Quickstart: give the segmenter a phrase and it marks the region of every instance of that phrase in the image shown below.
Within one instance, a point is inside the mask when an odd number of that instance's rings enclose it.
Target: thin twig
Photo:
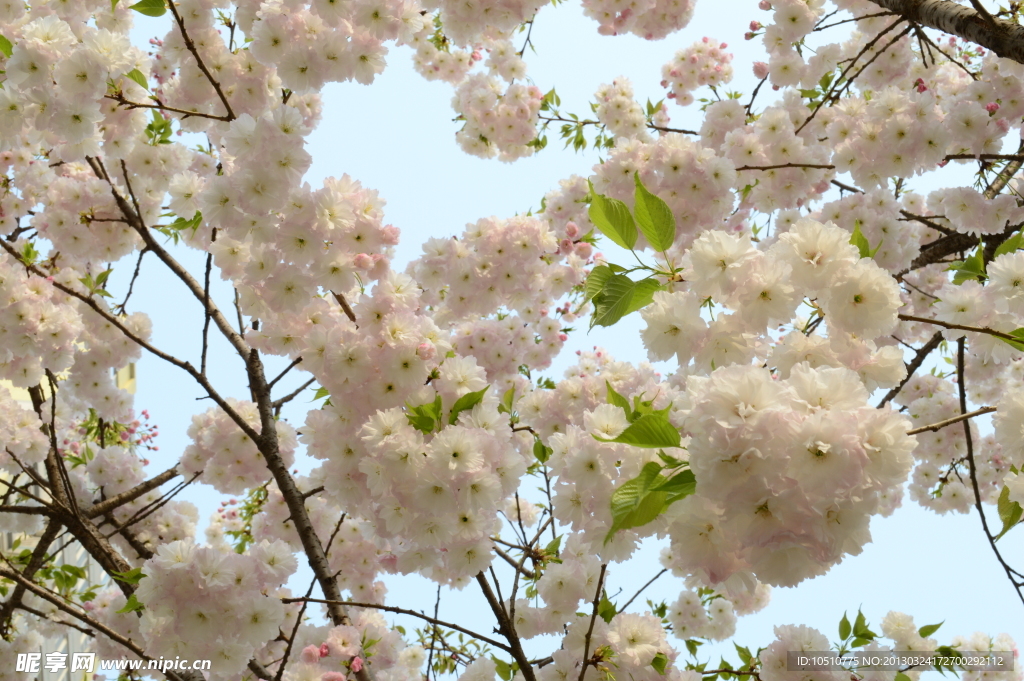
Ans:
[[[907,370],[907,374],[901,382],[887,393],[876,407],[880,408],[896,397],[900,391],[913,376],[920,367],[931,352],[940,345],[943,339],[942,332],[940,331],[935,333],[931,339],[917,351],[917,353],[911,362],[906,365]]]
[[[621,612],[625,611],[629,606],[643,591],[669,570],[663,569],[659,572],[638,590],[618,611]]]
[[[601,565],[600,573],[597,587],[593,601],[593,607],[588,630],[585,636],[582,666],[577,681],[583,681],[590,662],[589,658],[593,632],[597,616],[598,616],[606,571],[607,567],[607,563]]]
[[[1020,589],[1021,585],[1013,577],[1014,571],[1006,562],[998,548],[994,537],[989,528],[986,516],[984,512],[977,476],[976,465],[973,450],[973,439],[970,427],[970,421],[964,420],[967,455],[971,480],[975,498],[975,505],[978,511],[985,534],[998,561],[1004,569],[1020,600],[1024,605],[1024,592]],[[957,358],[957,371],[960,407],[962,413],[966,412],[967,401],[964,369],[965,337],[961,336],[957,341],[958,345]]]
[[[170,0],[167,4],[174,17],[186,46],[196,61],[199,68],[211,84],[222,102],[227,112],[227,121],[234,120],[236,117],[231,106],[226,97],[218,81],[213,77],[200,56],[194,42],[188,33],[185,27],[184,22],[177,10],[174,0]]]
[[[988,406],[968,413],[964,413],[952,418],[908,431],[907,435],[913,435],[929,431],[935,432],[947,426],[978,416],[994,412],[998,409],[997,408]]]
[[[351,601],[338,601],[304,597],[300,598],[285,597],[281,599],[282,603],[307,602],[350,607],[369,608],[411,616],[418,618],[433,624],[455,630],[478,639],[507,652],[511,652],[509,646],[456,624],[442,621],[412,610],[379,604]]]

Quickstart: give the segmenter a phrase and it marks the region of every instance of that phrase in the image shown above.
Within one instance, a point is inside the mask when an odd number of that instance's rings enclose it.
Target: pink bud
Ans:
[[[575,245],[575,254],[579,257],[585,259],[589,258],[592,253],[592,244],[585,242],[580,242]]]
[[[751,21],[749,26],[751,31],[757,31],[761,29],[763,25],[759,22],[755,20],[754,20],[752,21]]]
[[[573,243],[571,239],[567,238],[560,241],[559,247],[559,252],[563,254],[567,254],[573,251]]]
[[[708,43],[709,42],[709,38],[706,36],[705,35],[702,39],[703,44],[704,43]]]
[[[326,643],[322,643],[319,649],[319,657],[321,658],[328,657],[330,652],[329,647]]]
[[[317,663],[320,659],[319,650],[315,645],[309,645],[302,650],[300,657],[303,663],[312,665]]]
[[[569,238],[576,238],[579,234],[579,230],[578,225],[574,222],[571,221],[566,224],[566,233]]]
[[[399,243],[400,229],[390,224],[383,227],[382,234],[384,242],[389,245],[396,245]]]
[[[359,269],[368,270],[373,266],[374,262],[371,256],[365,253],[361,253],[356,255],[353,262],[355,267]]]
[[[772,9],[771,3],[767,0],[760,0],[758,7],[762,10],[767,11]]]
[[[997,110],[998,111],[1000,107],[998,103],[994,102],[989,102],[985,107],[986,111],[993,115]]]
[[[421,360],[428,361],[435,358],[437,353],[436,347],[431,343],[424,342],[418,345],[416,353]]]
[[[753,63],[753,72],[755,76],[760,79],[763,79],[767,77],[769,72],[769,68],[767,63],[758,61]]]
[[[333,671],[324,673],[320,678],[320,681],[346,681],[345,675],[339,672]]]
[[[129,438],[129,433],[125,431],[122,431],[119,435],[121,441],[127,441]]]
[[[559,333],[558,337],[560,341],[564,342],[568,340],[568,335],[564,333]]]
[[[363,662],[362,658],[357,656],[357,657],[352,658],[350,666],[353,671],[357,673],[362,670],[363,666]]]
[[[475,62],[478,61],[482,60],[482,56],[479,50],[475,50],[471,55],[471,60]]]

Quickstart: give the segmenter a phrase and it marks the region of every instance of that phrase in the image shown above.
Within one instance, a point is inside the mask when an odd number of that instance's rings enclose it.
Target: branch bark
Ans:
[[[968,7],[946,0],[871,0],[874,4],[903,16],[907,20],[957,36],[990,50],[999,56],[1024,64],[1024,27],[1014,22],[1001,19],[994,19],[990,22],[972,7]]]

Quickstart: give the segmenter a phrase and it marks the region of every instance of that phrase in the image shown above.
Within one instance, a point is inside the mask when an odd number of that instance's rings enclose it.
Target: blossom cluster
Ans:
[[[694,101],[692,92],[703,86],[718,86],[731,82],[733,71],[731,64],[732,54],[726,51],[727,44],[714,41],[705,36],[700,42],[695,42],[691,46],[676,53],[672,60],[662,67],[662,86],[670,89],[669,98],[674,99],[677,104],[685,107]]]

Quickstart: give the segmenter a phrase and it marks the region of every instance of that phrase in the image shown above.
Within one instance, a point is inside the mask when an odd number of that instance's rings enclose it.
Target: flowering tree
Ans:
[[[1020,11],[937,0],[762,0],[747,39],[762,39],[769,59],[751,65],[760,82],[750,94],[725,91],[734,71],[726,45],[704,37],[663,66],[666,101],[641,107],[623,78],[600,88],[588,119],[529,83],[523,54],[542,1],[339,0],[39,1],[1,0],[0,162],[4,171],[0,215],[0,376],[30,395],[28,404],[0,386],[1,529],[23,537],[0,557],[0,679],[23,678],[15,659],[66,626],[89,632],[101,657],[211,659],[211,679],[402,681],[451,673],[470,681],[593,679],[837,679],[850,671],[787,671],[787,651],[1013,651],[1009,637],[949,634],[894,611],[877,625],[843,615],[836,639],[804,626],[780,626],[759,651],[737,645],[739,660],[709,669],[697,646],[732,637],[737,616],[763,608],[771,585],[790,587],[821,574],[868,543],[870,517],[893,513],[905,495],[936,512],[977,512],[993,553],[1023,603],[1024,576],[1004,559],[998,542],[1021,518],[1024,499],[1024,201],[1016,186],[1024,149],[1003,153],[1024,119],[1024,55]],[[575,146],[600,145],[605,162],[550,191],[539,214],[481,220],[457,237],[431,239],[403,273],[390,267],[399,230],[385,222],[378,194],[348,176],[303,185],[311,157],[303,142],[321,118],[320,91],[328,81],[373,82],[391,43],[412,46],[420,74],[453,85],[459,144],[467,153],[510,161],[542,151],[550,133]],[[191,446],[161,474],[146,470],[143,454],[153,436],[110,374],[145,354],[174,365],[213,401],[188,430]],[[205,310],[198,358],[152,344],[149,316],[106,292],[112,270],[134,282],[142,266],[168,268]],[[670,375],[589,352],[557,383],[536,376],[560,351],[575,320],[607,327],[637,310],[646,323],[640,337],[651,360],[676,360]],[[389,602],[380,575],[415,573],[448,587],[475,589],[495,620],[494,631],[482,632]],[[640,611],[607,595],[605,581],[645,537],[664,537],[663,568],[681,579],[679,599]],[[662,39],[683,29],[694,11],[691,0],[583,1],[599,32]],[[222,335],[238,358],[248,394],[229,396],[208,378],[209,335]],[[196,541],[196,508],[173,497],[190,483],[244,500],[213,517],[205,544]],[[79,542],[113,580],[94,586],[54,557],[66,541]],[[148,55],[127,39],[136,13],[168,19],[167,33]],[[918,174],[941,186],[949,163],[975,169],[975,184],[916,194]],[[311,386],[321,403],[297,426],[279,418],[284,405]],[[855,674],[880,681],[917,679],[922,664]],[[303,595],[284,587],[301,559],[316,576]],[[423,622],[415,634],[389,625],[382,613],[405,613]],[[299,442],[318,463],[307,477],[292,471]],[[191,273],[180,261],[184,248],[205,252],[205,270]],[[226,307],[210,293],[215,273],[236,292]],[[299,390],[283,395],[278,381],[300,371],[310,375]],[[700,119],[699,131],[672,127],[676,110]],[[1021,679],[1021,671],[967,672],[970,678]],[[268,356],[291,362],[278,376],[267,376]],[[995,432],[982,434],[974,418],[992,413]],[[593,249],[599,239],[625,249],[606,257]],[[183,681],[203,676],[180,668],[162,675]]]

